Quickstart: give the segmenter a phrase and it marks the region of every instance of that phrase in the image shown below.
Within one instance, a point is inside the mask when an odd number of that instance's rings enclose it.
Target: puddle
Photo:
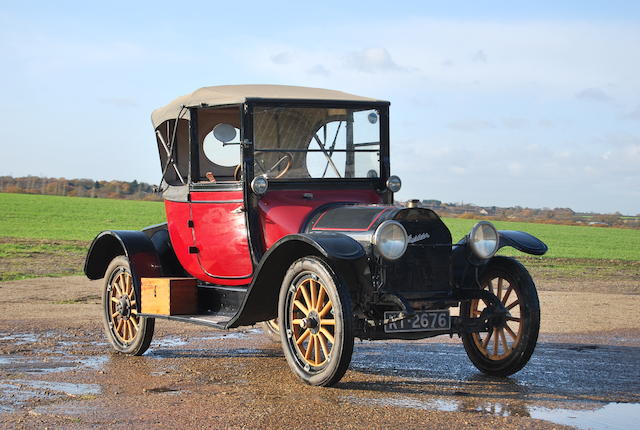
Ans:
[[[32,388],[53,391],[63,393],[71,396],[75,396],[95,394],[99,394],[101,391],[100,386],[96,384],[90,384],[70,383],[46,381],[22,380],[12,380],[7,382],[7,384],[13,385],[15,384]]]
[[[528,417],[552,422],[556,424],[567,425],[587,430],[612,430],[634,428],[640,415],[640,403],[610,403],[606,404],[596,403],[575,402],[576,409],[562,408],[549,408],[521,402],[508,403],[490,402],[473,399],[455,400],[437,399],[426,401],[408,397],[378,398],[364,398],[353,396],[342,396],[340,399],[349,403],[369,406],[373,405],[450,412],[479,412],[499,416],[517,416]]]
[[[197,344],[198,342],[214,340],[237,339],[245,339],[251,334],[259,332],[258,328],[248,330],[233,332],[228,332],[220,331],[210,335],[187,338],[183,338],[176,336],[171,336],[152,340],[152,346],[164,348],[169,347],[182,346],[190,344]]]
[[[181,390],[169,387],[155,387],[153,388],[147,388],[143,389],[144,394],[145,393],[154,393],[171,394],[173,395],[178,394],[182,392]]]
[[[67,348],[70,347],[75,347],[81,344],[79,343],[81,342],[73,341],[59,341],[57,342],[58,346],[59,346]]]
[[[79,364],[85,368],[96,370],[100,370],[105,365],[108,360],[108,356],[92,356],[88,357],[84,357],[76,360]]]
[[[109,359],[105,356],[90,356],[66,357],[50,356],[46,357],[11,355],[13,356],[0,358],[0,370],[12,373],[35,374],[47,374],[63,372],[74,370],[86,369],[99,370]]]
[[[458,406],[455,402],[444,400],[440,400],[422,401],[418,399],[405,397],[385,398],[381,399],[369,398],[362,398],[354,396],[344,396],[340,399],[350,403],[364,405],[390,406],[411,409],[434,410],[452,412],[458,411]]]
[[[0,333],[0,341],[5,341],[13,343],[17,345],[22,345],[31,343],[35,343],[39,340],[39,336],[30,333],[22,334],[14,334]]]
[[[249,332],[229,332],[227,333],[223,332],[219,334],[195,338],[192,340],[197,341],[219,340],[230,339],[244,339],[248,337]]]
[[[204,341],[234,339],[245,339],[251,335],[261,333],[261,329],[247,329],[249,330],[235,331],[216,331],[209,335],[193,337],[184,339],[176,336],[171,336],[154,340],[152,341],[152,345],[158,347],[163,347],[180,346],[190,344],[195,344]]]
[[[179,346],[187,345],[189,342],[179,337],[174,336],[172,337],[167,337],[155,340],[152,341],[152,345],[155,347],[163,348]]]
[[[34,400],[38,401],[42,400],[58,398],[64,396],[70,396],[95,395],[100,394],[101,390],[100,386],[95,384],[85,384],[17,379],[18,380],[8,380],[0,383],[0,389],[2,394],[0,397],[0,413],[6,413],[11,412],[26,403]]]
[[[150,350],[146,355],[152,358],[157,359],[187,358],[212,359],[230,357],[281,357],[280,351],[273,351],[250,348],[239,348],[231,349],[202,347],[197,349],[186,349],[172,350],[168,349]]]
[[[640,390],[640,348],[608,345],[593,347],[589,345],[539,343],[530,361],[524,369],[507,378],[493,378],[481,375],[467,357],[462,344],[413,343],[369,343],[365,342],[356,346],[352,360],[351,369],[364,374],[385,375],[423,382],[446,388],[438,389],[440,393],[453,390],[468,391],[486,390],[518,396],[554,394],[568,398],[591,398],[604,402],[621,402],[637,403]]]
[[[559,424],[574,426],[581,429],[605,430],[637,428],[638,422],[640,415],[640,403],[609,403],[603,407],[593,410],[584,410],[554,409],[539,407],[530,407],[531,417],[553,422]]]
[[[493,378],[480,374],[469,361],[461,344],[399,343],[388,344],[388,349],[365,342],[357,346],[351,368],[363,374],[386,375],[403,378],[404,384],[398,391],[399,397],[381,398],[344,398],[349,403],[387,405],[396,407],[453,412],[466,412],[487,414],[491,416],[516,416],[533,418],[584,429],[602,430],[636,428],[640,410],[637,394],[640,390],[640,348],[625,346],[539,342],[529,364],[519,372],[507,378]],[[408,393],[425,394],[425,385],[435,395],[430,399],[401,395]],[[363,383],[365,388],[383,391],[374,384]]]

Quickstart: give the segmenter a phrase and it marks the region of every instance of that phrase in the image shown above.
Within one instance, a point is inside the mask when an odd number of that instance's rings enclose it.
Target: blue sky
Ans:
[[[160,172],[149,113],[178,96],[207,85],[266,83],[325,87],[391,101],[392,170],[404,180],[398,198],[434,198],[449,202],[471,202],[483,205],[546,207],[569,207],[578,210],[640,214],[640,3],[628,2],[486,2],[323,2],[317,3],[229,2],[109,2],[98,6],[85,2],[16,2],[0,5],[0,95],[0,126],[3,134],[0,174],[139,180],[157,184]]]

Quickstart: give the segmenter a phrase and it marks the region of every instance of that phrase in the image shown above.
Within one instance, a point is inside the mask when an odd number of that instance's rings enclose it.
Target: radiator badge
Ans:
[[[429,233],[423,233],[421,234],[413,235],[409,235],[408,238],[408,242],[409,244],[418,242],[422,240],[426,239],[430,237]]]

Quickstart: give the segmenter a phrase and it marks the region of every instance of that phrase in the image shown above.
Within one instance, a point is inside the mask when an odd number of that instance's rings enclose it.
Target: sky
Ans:
[[[568,207],[575,210],[640,215],[640,2],[616,1],[456,2],[395,2],[371,0],[366,2],[160,2],[1,2],[0,7],[0,175],[132,180],[158,184],[161,172],[150,117],[151,111],[202,86],[238,84],[282,84],[328,88],[391,101],[391,171],[404,181],[396,199],[416,198],[490,205],[540,208]]]

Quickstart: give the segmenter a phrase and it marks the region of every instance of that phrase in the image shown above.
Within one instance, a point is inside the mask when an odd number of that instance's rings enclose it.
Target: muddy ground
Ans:
[[[563,424],[583,428],[634,428],[640,409],[640,295],[619,293],[638,289],[637,279],[565,280],[539,279],[542,316],[541,339],[528,367],[509,378],[484,377],[469,362],[459,340],[444,337],[418,342],[357,342],[351,368],[335,388],[319,388],[302,385],[289,370],[278,344],[273,343],[257,328],[247,328],[227,333],[174,322],[158,321],[152,347],[143,357],[129,357],[113,354],[102,335],[99,300],[101,282],[91,282],[81,277],[59,278],[41,278],[0,283],[0,428],[56,429],[119,428],[309,428],[561,428]]]

